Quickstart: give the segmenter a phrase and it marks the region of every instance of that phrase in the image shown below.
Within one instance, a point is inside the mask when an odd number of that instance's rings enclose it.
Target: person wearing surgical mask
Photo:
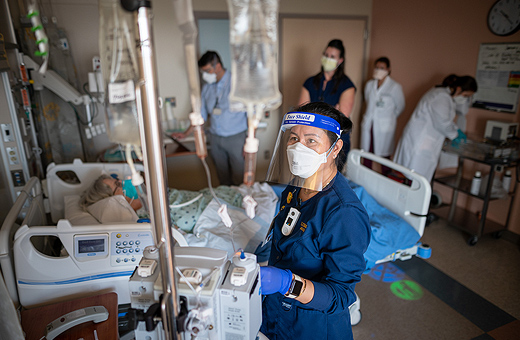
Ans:
[[[456,114],[457,108],[468,103],[471,97],[478,89],[476,80],[470,76],[464,76],[450,75],[444,79],[443,83],[431,89],[421,98],[405,128],[398,144],[394,157],[395,162],[415,171],[431,181],[438,163],[445,138],[452,141],[452,145],[457,146],[466,141],[466,136],[454,121]]]
[[[345,65],[345,49],[342,41],[338,39],[334,39],[329,42],[321,58],[321,69],[319,73],[309,78],[304,82],[299,99],[299,106],[311,102],[324,102],[333,106],[341,112],[347,117],[350,117],[354,104],[356,87],[344,71]],[[342,135],[344,152],[345,158],[350,148],[350,133]]]
[[[397,121],[397,119],[404,109],[405,105],[405,101],[402,86],[390,77],[390,62],[388,58],[384,57],[380,57],[375,62],[375,66],[373,72],[373,78],[367,82],[364,91],[366,105],[366,109],[361,126],[361,148],[383,157],[390,159],[394,151],[394,137]],[[365,165],[370,167],[375,166],[371,161],[365,160]],[[389,170],[385,167],[381,169],[385,173]]]
[[[224,68],[220,56],[214,51],[208,51],[199,59],[198,64],[204,84],[201,93],[201,114],[206,124],[205,129],[207,138],[210,144],[209,153],[215,165],[220,185],[240,185],[243,180],[244,164],[243,147],[245,143],[247,132],[247,113],[243,111],[233,111],[230,106],[229,97],[231,86],[231,72]],[[172,137],[182,139],[191,133],[193,129],[191,125],[184,133],[173,133]]]
[[[366,266],[363,254],[369,245],[371,232],[367,213],[345,178],[337,169],[342,166],[343,141],[339,136],[350,131],[353,123],[342,112],[323,102],[317,102],[303,105],[286,114],[282,123],[269,168],[266,182],[287,185],[281,196],[280,210],[272,222],[265,240],[257,251],[261,253],[263,248],[270,249],[268,265],[260,268],[262,292],[264,296],[261,332],[270,339],[353,339],[349,308],[356,300],[354,289]]]

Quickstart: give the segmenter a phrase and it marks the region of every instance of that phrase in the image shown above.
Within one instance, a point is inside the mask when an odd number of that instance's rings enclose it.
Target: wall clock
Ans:
[[[507,36],[517,32],[520,28],[520,0],[498,0],[492,6],[488,14],[487,21],[488,27],[493,34],[500,36]]]

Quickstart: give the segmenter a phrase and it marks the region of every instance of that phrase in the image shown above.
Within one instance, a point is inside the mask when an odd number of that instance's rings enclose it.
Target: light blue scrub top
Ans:
[[[201,115],[206,123],[209,115],[209,127],[208,131],[212,134],[224,137],[232,136],[247,130],[247,116],[246,112],[234,112],[230,111],[229,102],[229,96],[231,85],[231,73],[227,70],[223,77],[218,82],[211,84],[205,84],[202,89],[201,96],[202,101],[201,110]]]
[[[282,194],[280,213],[275,217],[274,224],[269,265],[284,269],[289,269],[294,273],[313,282],[315,291],[313,300],[307,304],[303,304],[294,299],[288,298],[279,293],[266,295],[263,304],[263,317],[261,330],[270,340],[281,339],[353,339],[348,307],[356,300],[354,289],[365,268],[365,260],[363,255],[369,245],[371,232],[368,216],[363,206],[342,175],[338,172],[335,179],[322,191],[310,199],[302,203],[298,210],[302,213],[290,236],[283,236],[281,229],[291,207],[296,207],[299,188],[288,186]],[[290,200],[289,193],[293,196]]]

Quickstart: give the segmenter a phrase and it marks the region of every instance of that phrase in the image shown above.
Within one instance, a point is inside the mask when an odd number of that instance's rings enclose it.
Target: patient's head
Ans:
[[[80,206],[85,210],[91,205],[101,200],[111,196],[118,195],[123,195],[130,204],[134,210],[138,210],[142,206],[139,199],[133,199],[125,196],[124,193],[121,180],[113,178],[114,177],[104,174],[97,178],[91,187],[84,192],[79,202]]]

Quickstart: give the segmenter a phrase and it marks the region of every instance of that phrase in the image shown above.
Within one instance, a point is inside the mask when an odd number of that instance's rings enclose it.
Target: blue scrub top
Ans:
[[[231,86],[231,75],[230,71],[226,71],[223,77],[218,82],[211,84],[205,84],[202,89],[201,94],[201,115],[205,122],[209,119],[210,123],[208,129],[210,133],[218,136],[225,137],[236,135],[247,130],[248,124],[246,111],[236,112],[230,110],[229,97]]]
[[[313,300],[307,304],[303,304],[294,299],[287,298],[279,293],[264,296],[263,317],[261,330],[270,340],[281,339],[353,339],[348,306],[355,302],[354,285],[360,281],[365,265],[364,254],[370,242],[370,229],[368,216],[364,208],[344,177],[338,172],[334,180],[324,190],[305,202],[298,208],[301,213],[298,222],[289,236],[283,236],[281,229],[291,207],[296,207],[299,188],[288,186],[282,195],[280,211],[273,221],[274,224],[269,265],[284,269],[289,269],[294,273],[313,282],[315,291]]]
[[[315,87],[313,82],[314,76],[307,79],[303,85],[308,91],[310,95],[310,101],[315,102],[319,101],[327,103],[335,107],[339,102],[340,97],[343,92],[350,88],[357,89],[353,83],[348,76],[344,75],[343,77],[339,79],[339,85],[335,93],[332,93],[335,83],[336,82],[331,81],[327,82],[326,89],[322,91],[325,78],[322,74],[320,84],[318,88]]]
[[[308,91],[310,95],[310,101],[315,102],[319,101],[324,102],[335,107],[339,102],[342,93],[348,89],[351,88],[357,89],[353,83],[348,76],[344,75],[343,77],[339,79],[339,84],[337,89],[335,93],[332,93],[335,83],[336,82],[331,81],[327,82],[325,90],[322,90],[325,78],[322,74],[319,87],[316,88],[313,82],[314,76],[307,79],[303,85]],[[350,133],[340,135],[344,145],[342,149],[345,152],[345,156],[339,156],[346,159],[346,153],[347,154],[350,150]]]

